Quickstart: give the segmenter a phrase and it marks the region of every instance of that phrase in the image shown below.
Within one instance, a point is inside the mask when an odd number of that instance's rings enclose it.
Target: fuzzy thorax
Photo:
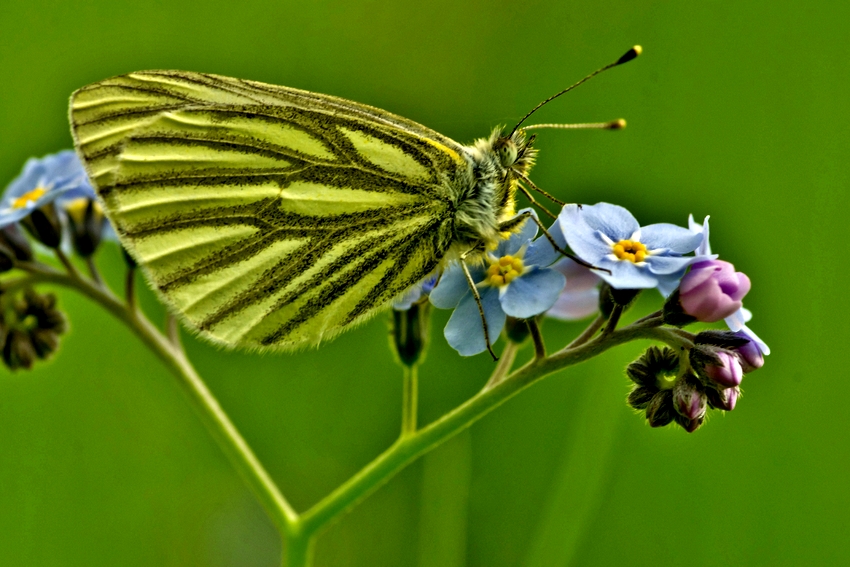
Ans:
[[[532,147],[534,136],[527,138],[524,131],[520,129],[509,136],[505,135],[503,128],[497,127],[488,138],[483,138],[466,148],[472,163],[473,174],[469,184],[460,192],[456,205],[455,228],[455,242],[467,246],[493,248],[502,239],[508,237],[499,228],[516,215],[516,196],[518,175],[526,175],[534,163],[536,152]]]

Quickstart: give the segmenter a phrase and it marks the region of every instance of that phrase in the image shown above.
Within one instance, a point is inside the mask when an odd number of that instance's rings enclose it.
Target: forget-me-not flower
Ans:
[[[0,207],[0,227],[18,222],[36,210],[52,202],[69,191],[84,192],[94,197],[94,193],[82,164],[73,150],[65,150],[58,153],[45,156],[41,158],[32,158],[27,161],[20,175],[7,186]]]
[[[548,267],[557,257],[545,236],[535,241],[537,226],[533,220],[528,220],[518,232],[500,242],[496,250],[486,253],[483,264],[469,267],[472,278],[479,293],[490,340],[495,341],[504,327],[507,316],[524,319],[536,316],[551,308],[566,283],[562,273]],[[455,309],[444,330],[444,335],[451,346],[465,357],[483,352],[487,348],[480,313],[460,264],[455,261],[446,269],[437,285],[430,294],[431,303],[442,309]]]
[[[560,214],[558,220],[567,242],[575,254],[584,261],[611,272],[597,271],[598,275],[615,289],[636,289],[657,288],[665,297],[674,291],[689,264],[704,258],[683,255],[694,251],[703,239],[702,235],[672,224],[662,223],[641,227],[632,214],[623,207],[606,203],[600,203],[590,206],[566,205]]]

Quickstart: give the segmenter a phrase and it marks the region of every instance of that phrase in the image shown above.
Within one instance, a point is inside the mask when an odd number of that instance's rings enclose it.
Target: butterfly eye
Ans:
[[[505,139],[501,143],[497,144],[497,151],[501,165],[505,168],[509,168],[517,161],[518,151],[516,144],[511,139]]]

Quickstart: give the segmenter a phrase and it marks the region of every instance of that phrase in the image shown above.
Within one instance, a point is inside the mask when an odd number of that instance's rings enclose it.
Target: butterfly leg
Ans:
[[[460,257],[460,263],[471,292],[476,302],[479,312],[482,324],[487,349],[494,361],[500,360],[493,350],[490,338],[484,311],[480,296],[471,275],[465,260],[467,256],[472,250],[463,253]]]

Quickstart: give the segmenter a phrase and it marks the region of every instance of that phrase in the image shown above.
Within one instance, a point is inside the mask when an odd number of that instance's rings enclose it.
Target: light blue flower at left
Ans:
[[[27,161],[20,175],[7,186],[0,204],[0,228],[18,222],[39,208],[52,202],[60,197],[79,196],[85,195],[94,198],[94,193],[82,164],[73,150],[65,150],[58,153],[45,156],[41,158],[32,158]]]
[[[479,293],[490,340],[495,343],[504,326],[507,316],[523,319],[528,319],[546,311],[554,304],[565,284],[565,276],[549,267],[558,257],[546,238],[535,239],[538,225],[529,219],[519,232],[500,242],[496,250],[486,253],[482,265],[470,266],[470,273]],[[480,313],[461,266],[455,262],[448,266],[430,296],[430,302],[440,309],[455,309],[444,330],[444,335],[450,345],[463,356],[472,356],[487,349]]]

